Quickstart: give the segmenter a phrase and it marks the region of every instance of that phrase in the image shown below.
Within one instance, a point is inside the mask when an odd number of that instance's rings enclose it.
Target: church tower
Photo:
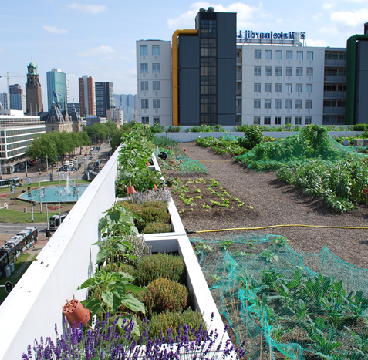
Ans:
[[[26,87],[26,113],[29,115],[37,115],[38,113],[43,111],[42,100],[42,96],[41,85],[39,81],[39,75],[37,71],[37,65],[32,61],[28,66],[27,80]]]

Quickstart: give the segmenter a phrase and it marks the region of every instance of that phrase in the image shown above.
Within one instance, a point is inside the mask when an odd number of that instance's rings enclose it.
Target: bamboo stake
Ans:
[[[299,360],[299,347],[298,345],[296,355],[295,356],[295,360]]]
[[[261,347],[260,360],[262,360],[263,354],[263,332],[261,332]],[[263,311],[262,316],[261,327],[263,327],[264,321],[264,308]]]
[[[246,344],[248,341],[248,307],[249,303],[248,305],[248,300],[246,300]]]
[[[272,360],[272,344],[270,339],[270,351],[269,360]]]

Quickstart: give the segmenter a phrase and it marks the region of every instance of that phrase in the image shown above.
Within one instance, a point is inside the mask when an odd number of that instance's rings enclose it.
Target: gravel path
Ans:
[[[275,172],[258,173],[238,163],[234,163],[229,155],[217,155],[212,150],[199,147],[194,143],[181,143],[180,147],[185,148],[188,156],[200,162],[207,167],[209,173],[205,178],[215,178],[232,196],[236,196],[245,203],[246,212],[242,211],[240,217],[235,213],[225,216],[218,214],[202,212],[203,216],[182,217],[185,228],[194,230],[220,229],[227,228],[264,226],[284,224],[326,225],[339,226],[368,226],[368,207],[362,205],[346,214],[339,214],[328,208],[322,199],[310,197],[298,189],[279,181],[276,176]],[[265,234],[269,233],[283,235],[290,240],[289,245],[298,252],[306,251],[316,253],[326,246],[342,259],[357,266],[368,268],[368,230],[334,229],[291,227],[266,230],[261,231]],[[175,203],[179,200],[174,195]]]

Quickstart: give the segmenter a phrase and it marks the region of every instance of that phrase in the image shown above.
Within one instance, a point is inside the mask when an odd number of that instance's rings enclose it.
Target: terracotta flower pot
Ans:
[[[136,191],[134,187],[135,186],[131,186],[127,187],[127,192],[128,196],[129,194],[133,194],[137,192]]]
[[[78,301],[79,300],[74,299],[70,301],[69,301],[64,305],[63,309],[63,313],[66,317],[69,323],[73,328],[75,322],[77,327],[81,321],[82,322],[84,326],[90,319],[91,311],[83,306],[83,304]]]
[[[157,190],[157,187],[155,183],[154,186],[153,190]]]

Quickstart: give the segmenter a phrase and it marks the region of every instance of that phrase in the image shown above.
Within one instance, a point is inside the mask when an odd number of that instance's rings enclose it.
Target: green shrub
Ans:
[[[178,141],[168,138],[164,136],[155,136],[152,141],[155,146],[162,147],[166,147],[177,146],[178,142]]]
[[[181,126],[170,126],[167,128],[167,132],[172,133],[177,133],[181,131]]]
[[[139,232],[143,232],[145,227],[152,222],[156,222],[164,224],[168,224],[171,217],[167,210],[167,203],[159,201],[152,201],[141,204],[132,204],[128,202],[124,202],[124,207],[139,218],[136,221],[136,225],[139,231]]]
[[[195,331],[200,329],[201,325],[206,331],[206,326],[203,320],[202,315],[197,311],[193,311],[190,307],[182,312],[165,312],[160,314],[156,314],[152,316],[150,320],[149,331],[148,335],[150,339],[153,339],[159,337],[161,332],[166,336],[167,334],[167,330],[171,328],[171,334],[172,338],[177,337],[179,327],[183,328],[184,324],[190,327],[190,330],[188,334],[189,340],[195,340]]]
[[[107,272],[113,271],[111,272],[123,272],[133,276],[134,277],[136,277],[136,270],[132,265],[121,263],[113,263],[111,267],[110,264],[108,264],[100,269]]]
[[[356,131],[366,131],[368,128],[368,124],[366,123],[359,123],[361,124],[356,124],[353,126],[353,130]]]
[[[125,237],[124,235],[124,240],[128,241],[131,245],[131,249],[127,248],[126,249],[125,254],[127,255],[131,255],[135,258],[131,259],[130,257],[126,257],[126,256],[120,258],[121,262],[126,264],[135,265],[138,260],[151,254],[151,246],[146,243],[143,237],[138,236],[134,235],[126,235]]]
[[[156,254],[139,259],[136,265],[137,269],[136,277],[137,276],[136,282],[141,286],[145,286],[155,280],[161,278],[168,278],[171,280],[176,281],[180,283],[185,283],[186,279],[185,265],[183,260],[180,256],[168,254]]]
[[[187,306],[188,296],[188,292],[187,288],[183,285],[175,281],[170,280],[165,278],[159,278],[147,285],[143,300],[144,305],[145,303],[147,315],[150,316],[154,313],[160,313],[164,311],[180,311],[184,310]]]
[[[170,224],[166,224],[157,222],[153,222],[148,224],[144,227],[143,232],[145,234],[151,234],[166,233],[171,232],[172,229]]]
[[[160,133],[165,132],[165,126],[159,124],[155,124],[152,126],[150,126],[150,129],[152,133]]]
[[[238,138],[238,145],[243,147],[248,150],[250,150],[257,145],[262,142],[263,142],[264,138],[260,127],[256,125],[252,125],[245,129],[244,130],[245,137]]]

